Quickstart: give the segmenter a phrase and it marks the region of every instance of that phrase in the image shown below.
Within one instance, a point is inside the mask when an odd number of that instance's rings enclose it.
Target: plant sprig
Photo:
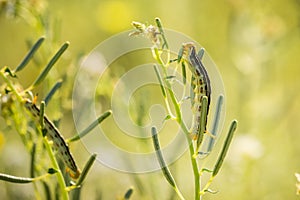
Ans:
[[[93,154],[85,166],[78,180],[74,186],[68,187],[65,181],[64,173],[61,170],[58,164],[58,161],[52,149],[53,141],[49,141],[49,131],[56,131],[55,135],[60,134],[58,130],[50,120],[45,116],[45,107],[52,97],[60,87],[63,81],[58,80],[46,97],[44,102],[42,101],[39,108],[35,105],[36,101],[36,97],[33,97],[31,89],[39,85],[42,81],[46,79],[55,63],[59,60],[69,45],[69,42],[64,43],[52,58],[30,87],[22,91],[19,88],[18,78],[16,74],[24,68],[37,51],[45,38],[41,37],[31,49],[19,66],[14,70],[12,70],[8,67],[3,67],[0,71],[0,77],[4,80],[5,88],[5,94],[9,100],[5,100],[5,108],[1,105],[1,109],[10,109],[10,115],[4,117],[11,117],[15,124],[15,128],[22,138],[24,144],[30,152],[31,157],[30,168],[30,178],[13,176],[8,174],[2,173],[0,175],[0,180],[16,183],[33,183],[46,177],[52,174],[56,175],[60,193],[60,197],[65,200],[69,199],[68,191],[82,186],[82,183],[85,179],[96,158],[96,154]],[[41,168],[37,168],[36,165],[40,165],[42,166],[49,162],[36,164],[39,160],[35,159],[37,152],[37,144],[46,148],[42,148],[43,152],[38,152],[41,153],[47,152],[52,167],[47,166],[48,170],[47,174],[35,177],[36,174],[40,174]],[[111,114],[111,111],[107,111],[94,122],[88,126],[83,132],[75,136],[72,141],[74,141],[86,135],[94,128]],[[43,180],[42,183],[44,185],[46,196],[50,197],[48,180]],[[67,146],[64,141],[63,137],[59,136],[61,143],[55,146],[60,146],[63,142],[67,151],[69,151]],[[21,113],[19,108],[26,107],[26,111]],[[32,136],[40,138],[34,142],[32,140]],[[37,123],[29,123],[32,119],[36,119]],[[35,131],[39,134],[33,134],[27,130]],[[33,101],[32,103],[28,98],[28,93]],[[31,137],[26,137],[25,134],[31,134]],[[2,104],[2,96],[0,96],[0,103]],[[30,115],[30,119],[28,121],[28,114]],[[40,192],[34,191],[37,195]],[[26,126],[31,126],[31,128],[26,128]],[[36,191],[39,187],[35,187]]]
[[[200,169],[198,164],[199,160],[197,158],[199,153],[199,149],[201,148],[206,126],[208,107],[208,99],[206,95],[201,98],[201,109],[199,125],[200,127],[199,133],[196,137],[196,142],[194,143],[191,138],[190,133],[182,118],[180,102],[176,97],[170,81],[167,77],[169,77],[167,69],[173,61],[177,60],[177,64],[181,64],[184,85],[186,85],[186,71],[185,62],[182,62],[184,51],[182,48],[178,54],[178,58],[174,60],[170,60],[170,54],[169,45],[166,38],[162,24],[159,18],[155,18],[156,25],[158,32],[157,36],[161,37],[162,44],[160,47],[157,42],[157,37],[154,41],[152,37],[148,37],[154,44],[152,48],[152,55],[157,62],[161,69],[163,75],[161,75],[160,71],[156,65],[154,67],[155,72],[158,80],[168,113],[166,119],[174,119],[180,126],[180,127],[185,134],[189,147],[190,159],[192,166],[194,177],[195,192],[194,197],[195,200],[200,200],[202,195],[206,192],[212,192],[209,188],[210,184],[219,171],[221,167],[228,149],[237,125],[237,120],[233,121],[222,149],[214,168],[211,172],[212,174],[211,178],[205,186],[201,189],[200,181],[203,169]],[[160,148],[159,140],[157,136],[156,129],[152,127],[152,137],[158,160],[165,178],[172,187],[173,187],[180,199],[184,199],[177,186],[176,181],[173,177],[163,158]],[[219,122],[220,114],[222,107],[223,96],[220,95],[217,106],[215,116],[213,123],[212,137],[216,136],[217,129]],[[135,23],[144,28],[134,32],[135,35],[144,33],[144,30],[147,30],[147,26],[139,22]],[[212,138],[209,142],[207,155],[211,150],[214,142],[214,138]],[[201,60],[204,54],[204,49],[201,49],[197,56]],[[165,62],[162,58],[163,50],[167,53],[167,59]],[[171,106],[173,106],[175,113],[171,112]],[[151,30],[156,30],[150,24]]]

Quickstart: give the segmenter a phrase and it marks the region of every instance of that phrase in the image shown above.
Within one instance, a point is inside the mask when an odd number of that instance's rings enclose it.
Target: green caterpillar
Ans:
[[[199,133],[200,129],[200,124],[201,106],[201,101],[203,97],[203,96],[207,96],[208,100],[207,113],[208,114],[211,98],[211,89],[210,80],[207,72],[201,60],[201,59],[203,55],[204,51],[202,48],[198,54],[196,53],[196,49],[193,43],[184,43],[182,47],[182,51],[179,56],[180,61],[183,54],[188,54],[187,56],[189,63],[190,64],[188,64],[192,74],[192,81],[191,85],[193,90],[192,90],[191,94],[192,104],[192,110],[194,115],[193,118],[193,124],[191,130],[191,134],[195,137],[200,134]],[[207,132],[206,124],[207,126],[207,121],[206,119],[204,131]]]
[[[68,146],[63,137],[55,126],[48,118],[45,114],[44,116],[44,123],[45,123],[44,127],[46,131],[46,135],[48,139],[53,141],[53,148],[56,149],[59,155],[60,156],[67,167],[67,170],[72,178],[76,179],[80,176],[80,171],[76,164],[76,163],[70,151]],[[35,104],[28,100],[25,100],[25,107],[31,112],[34,117],[38,119],[40,116],[40,110]]]

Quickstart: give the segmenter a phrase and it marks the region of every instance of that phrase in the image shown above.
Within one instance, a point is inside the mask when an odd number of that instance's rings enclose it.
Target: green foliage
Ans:
[[[45,101],[41,102],[40,109],[35,104],[37,99],[33,98],[33,104],[28,98],[28,94],[32,94],[32,90],[34,89],[45,80],[51,69],[66,49],[69,44],[65,43],[49,62],[33,84],[26,89],[19,91],[22,88],[20,84],[12,81],[11,78],[17,79],[16,73],[22,70],[34,55],[38,45],[33,46],[28,55],[24,59],[23,64],[19,65],[16,70],[12,71],[7,66],[0,70],[0,75],[4,81],[4,83],[1,88],[5,88],[1,93],[0,99],[2,116],[8,121],[12,121],[14,125],[13,125],[21,137],[24,144],[31,156],[31,168],[30,173],[33,178],[19,177],[1,173],[0,180],[16,183],[31,183],[39,180],[46,179],[47,175],[42,175],[47,167],[49,168],[47,173],[50,175],[56,174],[58,183],[52,182],[50,180],[42,182],[45,186],[50,184],[58,184],[60,191],[60,197],[63,199],[69,199],[67,191],[71,191],[71,190],[81,186],[97,156],[93,154],[85,166],[81,175],[79,170],[74,171],[69,175],[74,179],[78,179],[74,186],[70,186],[64,181],[69,178],[62,173],[63,169],[60,168],[58,164],[58,159],[54,154],[49,142],[49,138],[54,143],[54,147],[59,148],[65,147],[64,154],[61,158],[66,166],[71,169],[74,166],[68,166],[68,162],[72,161],[76,167],[75,161],[69,151],[68,147],[60,133],[53,123],[45,116]],[[87,127],[84,131],[84,133],[78,136],[82,137],[87,134],[112,113],[109,111],[104,116],[100,116],[98,120]],[[51,162],[47,162],[47,157],[45,157],[43,161],[36,159],[37,153],[37,144],[39,147],[39,154],[43,155],[47,152]],[[50,94],[46,96],[49,101],[59,87],[57,86],[51,89]],[[44,187],[45,196],[52,195],[48,187]],[[64,158],[64,156],[69,156],[68,158]],[[34,143],[35,140],[39,143]],[[52,165],[54,167],[48,167]],[[60,152],[61,150],[56,149]]]
[[[201,176],[200,171],[208,171],[200,167],[198,156],[201,153],[200,148],[203,144],[204,134],[208,134],[206,128],[207,118],[209,105],[208,102],[208,97],[205,93],[201,94],[193,94],[197,97],[192,104],[199,104],[196,109],[201,109],[195,111],[196,128],[199,127],[198,133],[193,136],[193,132],[189,132],[183,120],[181,108],[179,100],[176,97],[169,74],[167,72],[167,68],[174,62],[170,57],[170,52],[168,43],[160,19],[156,18],[157,27],[151,25],[147,26],[141,23],[137,22],[132,23],[137,30],[129,35],[143,35],[153,43],[152,49],[152,53],[155,59],[159,64],[164,74],[161,76],[159,71],[155,65],[154,69],[159,82],[163,97],[169,112],[167,116],[172,116],[169,118],[177,122],[185,134],[189,146],[190,154],[190,161],[193,167],[195,191],[194,199],[197,200],[201,199],[201,196],[210,191],[209,187],[212,181],[218,173],[222,165],[237,126],[237,122],[235,119],[232,123],[226,139],[220,153],[219,157],[216,162],[214,169],[212,172],[210,180],[201,188]],[[155,127],[152,127],[152,138],[158,161],[165,178],[175,191],[180,199],[185,199],[178,187],[175,180],[164,159]],[[183,50],[186,45],[183,45],[182,49],[179,49],[177,66],[179,64],[185,63],[185,59],[190,61],[186,63],[190,66],[194,79],[198,79],[193,75],[197,76],[196,70],[201,70],[206,73],[205,68],[202,63],[201,60],[203,56],[203,49],[200,50],[199,55],[188,55],[189,58],[184,58],[185,50]],[[222,106],[218,106],[217,108],[214,125],[217,126],[220,112]],[[193,84],[199,84],[205,80],[201,79],[200,81],[192,82],[191,88],[201,87]],[[167,54],[167,59],[165,62],[162,58],[165,51]],[[192,43],[187,43],[194,51],[195,49]],[[174,106],[175,114],[171,111],[170,106]],[[192,141],[190,137],[196,137],[196,142]],[[198,62],[192,62],[188,59],[194,59]],[[186,74],[184,71],[183,75],[184,75],[183,79],[186,79]],[[206,74],[198,74],[198,76],[206,76]],[[198,66],[192,66],[194,65],[200,65]],[[211,84],[208,82],[205,84]],[[223,99],[220,96],[219,99]],[[171,105],[168,102],[171,101]],[[210,97],[210,92],[208,94]],[[215,135],[210,136],[214,137]]]

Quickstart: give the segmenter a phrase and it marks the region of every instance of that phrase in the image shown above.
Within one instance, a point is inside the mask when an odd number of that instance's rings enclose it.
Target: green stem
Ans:
[[[177,116],[177,121],[180,125],[181,128],[185,134],[187,140],[189,145],[190,158],[192,166],[194,176],[195,192],[195,200],[200,200],[200,178],[199,171],[196,159],[192,156],[195,154],[194,149],[193,143],[188,130],[186,126],[182,121],[180,109],[175,96],[172,90],[171,89],[167,89],[169,93],[175,108]]]
[[[174,106],[175,111],[176,115],[176,120],[185,134],[187,140],[189,145],[190,158],[192,166],[194,176],[195,194],[194,192],[195,198],[195,200],[200,200],[201,197],[200,192],[201,188],[200,187],[200,176],[198,167],[196,159],[193,157],[195,153],[193,143],[191,137],[190,139],[190,134],[186,126],[182,120],[182,117],[180,108],[180,104],[179,104],[173,91],[170,82],[166,79],[164,79],[164,82],[167,88],[169,95]],[[167,67],[162,60],[158,52],[158,48],[154,48],[154,54],[156,59],[161,66],[163,71],[164,76],[167,77]]]
[[[175,111],[176,115],[176,120],[185,134],[187,140],[189,145],[189,148],[190,158],[192,166],[194,176],[195,194],[194,192],[195,198],[195,200],[200,200],[200,189],[201,191],[200,184],[200,176],[198,167],[196,159],[193,157],[195,153],[193,143],[191,137],[190,139],[190,134],[186,126],[182,120],[182,117],[179,103],[178,102],[169,82],[165,79],[164,78],[164,82],[167,88],[169,95],[174,106]],[[167,75],[167,66],[165,66],[163,61],[162,61],[160,56],[156,56],[158,62],[162,67],[165,78]]]
[[[189,150],[192,167],[194,176],[195,191],[194,196],[195,194],[195,200],[200,200],[200,189],[201,191],[200,184],[200,176],[198,167],[196,159],[192,156],[195,154],[193,143],[188,130],[184,123],[180,123],[181,128],[185,134],[187,140],[189,145]]]
[[[211,176],[210,178],[204,187],[200,192],[199,195],[201,195],[201,196],[205,194],[209,189],[209,187],[211,184],[214,178],[214,176]]]
[[[192,140],[191,140],[189,132],[186,126],[182,120],[181,111],[180,112],[180,107],[175,96],[174,92],[172,91],[170,83],[168,81],[164,81],[167,86],[170,97],[175,109],[176,115],[176,120],[180,125],[181,128],[185,134],[187,140],[189,145],[189,149],[191,162],[193,170],[194,177],[195,191],[195,200],[199,200],[200,198],[200,178],[199,171],[196,159],[195,160],[193,156],[194,154],[194,149]]]
[[[160,84],[161,89],[165,103],[166,106],[170,117],[173,119],[175,119],[175,117],[172,112],[170,106],[170,105],[167,98],[166,90],[165,90],[163,82],[164,82],[161,77],[156,65],[154,65],[154,69],[155,71]]]
[[[57,174],[58,181],[61,189],[62,190],[63,198],[67,197],[68,199],[68,195],[65,195],[63,191],[65,191],[65,183],[61,172],[52,150],[47,140],[44,136],[44,118],[45,106],[45,102],[42,101],[41,103],[40,112],[40,126],[44,144],[45,144],[47,151],[53,165],[56,169],[55,170]]]
[[[59,186],[60,186],[60,194],[63,200],[67,200],[69,199],[68,194],[65,188],[66,185],[64,180],[63,175],[56,160],[55,156],[46,138],[44,136],[43,138],[43,143],[44,143],[49,156],[52,164],[57,172],[56,174]]]
[[[63,176],[56,159],[46,137],[44,137],[44,120],[45,106],[45,102],[43,101],[41,102],[40,113],[40,132],[42,133],[43,141],[45,145],[49,156],[51,160],[52,164],[57,172],[56,174],[61,191],[61,192],[63,199],[67,200],[68,198],[68,194],[65,188],[66,186]]]
[[[181,121],[181,113],[179,105],[174,93],[173,93],[170,82],[166,79],[163,79],[166,86],[172,102],[174,106],[176,114],[176,120],[179,124]],[[164,77],[167,77],[167,66],[162,60],[158,52],[158,50],[156,47],[154,50],[156,57],[156,59],[161,66],[163,70]],[[170,112],[169,114],[171,114]],[[169,52],[168,53],[169,55]]]
[[[44,143],[52,164],[57,171],[56,175],[58,180],[59,185],[61,189],[61,193],[62,199],[67,200],[69,199],[67,191],[65,189],[65,182],[62,174],[59,168],[58,164],[51,148],[46,138],[44,136],[43,138],[43,143]],[[4,80],[8,86],[15,94],[19,102],[23,102],[24,101],[11,82],[7,77],[3,69],[0,71],[0,75]],[[40,130],[41,132],[41,136],[42,134],[42,130]]]

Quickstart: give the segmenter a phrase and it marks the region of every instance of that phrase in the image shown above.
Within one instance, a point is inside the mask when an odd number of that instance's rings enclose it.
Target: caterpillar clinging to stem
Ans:
[[[211,86],[209,77],[207,72],[201,60],[204,53],[204,49],[201,49],[197,55],[196,50],[194,43],[188,42],[190,43],[184,43],[178,57],[178,62],[182,62],[182,56],[187,55],[188,65],[192,74],[192,78],[191,85],[193,89],[191,93],[192,104],[193,118],[193,122],[191,130],[191,133],[194,139],[197,139],[197,145],[199,139],[202,140],[203,136],[207,131],[207,117],[209,109],[211,98]],[[203,110],[202,100],[203,102],[203,97],[207,97],[207,110],[205,118],[204,127],[200,127],[202,108]]]
[[[70,151],[68,146],[63,137],[55,126],[48,118],[45,114],[43,118],[44,122],[44,126],[45,134],[46,135],[48,139],[53,141],[53,147],[58,153],[67,167],[67,170],[72,178],[76,179],[80,176],[80,171],[76,164],[76,163]],[[41,113],[40,109],[36,106],[36,104],[28,100],[25,100],[25,106],[31,113],[35,118],[39,119]]]

